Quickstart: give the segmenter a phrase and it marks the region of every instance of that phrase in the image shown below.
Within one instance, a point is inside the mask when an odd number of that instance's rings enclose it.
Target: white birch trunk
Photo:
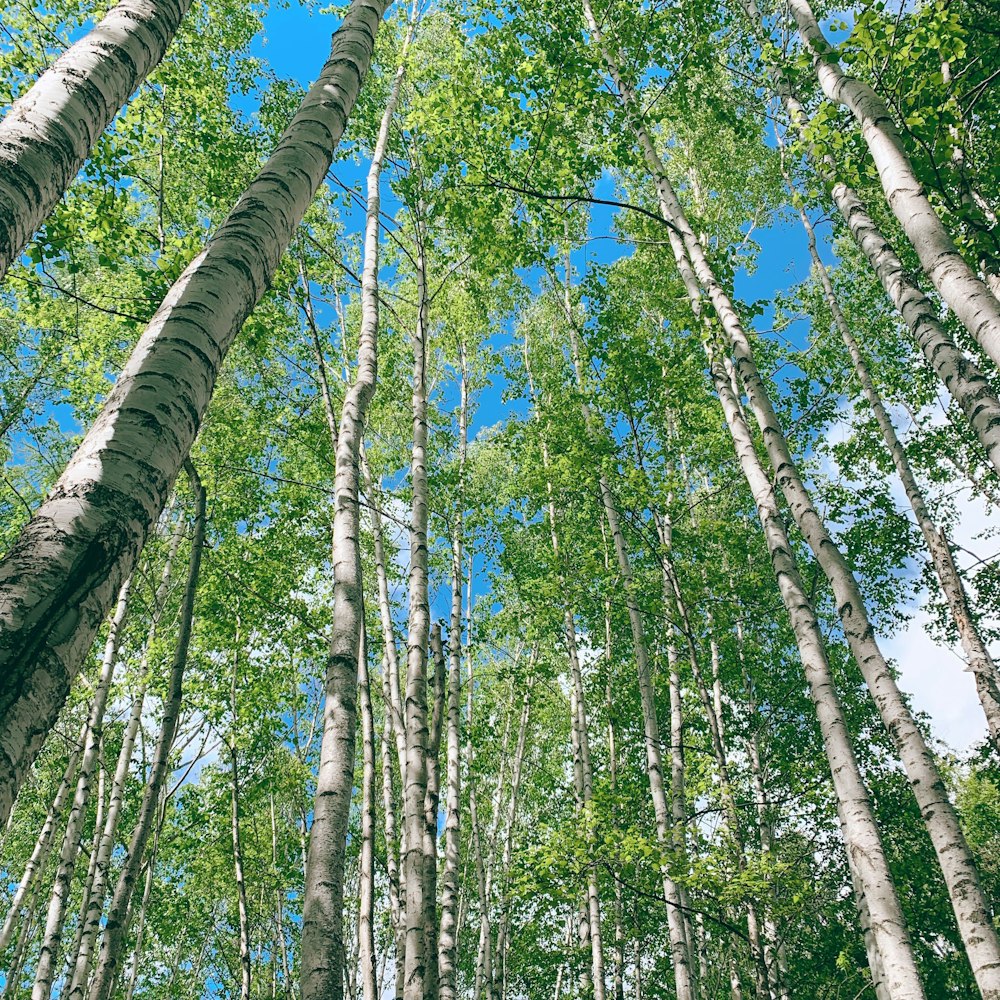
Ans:
[[[464,342],[460,347],[460,397],[458,418],[459,436],[459,480],[452,532],[452,593],[449,635],[449,654],[446,763],[447,771],[445,836],[445,863],[442,878],[442,899],[439,941],[439,990],[441,1000],[457,1000],[457,911],[459,895],[459,867],[461,844],[461,717],[462,589],[464,489],[464,474],[467,452],[468,383]]]
[[[230,830],[233,855],[233,874],[236,888],[239,935],[240,986],[240,1000],[250,1000],[252,964],[249,917],[243,859],[241,823],[239,767],[236,735],[239,727],[237,708],[237,690],[239,662],[239,654],[241,647],[240,620],[237,612],[237,623],[234,641],[234,660],[230,691],[230,709],[231,713],[229,738],[230,774]]]
[[[28,861],[21,879],[16,888],[0,933],[0,954],[7,950],[18,924],[26,919],[21,909],[36,877],[47,861],[54,837],[55,828],[61,816],[73,784],[86,736],[86,724],[81,731],[79,740],[70,754],[66,768]]]
[[[139,729],[146,692],[150,653],[159,630],[160,622],[172,581],[174,561],[183,537],[183,520],[179,520],[172,535],[153,601],[148,629],[139,665],[140,687],[133,701],[114,775],[97,857],[94,877],[82,922],[82,929],[65,990],[66,1000],[83,1000],[97,943],[118,823],[124,803],[124,792],[131,765],[132,754]]]
[[[375,837],[375,775],[374,722],[369,677],[366,634],[362,625],[362,638],[359,653],[358,685],[362,724],[362,780],[360,876],[358,926],[358,958],[362,1000],[378,1000],[376,984],[376,963],[374,929],[374,907],[375,885],[374,859]]]
[[[98,783],[94,827],[89,854],[87,874],[81,891],[81,901],[72,946],[68,953],[68,967],[71,971],[75,964],[83,934],[90,897],[95,877],[107,803],[107,776],[103,761],[104,747],[103,741],[98,753]]]
[[[87,902],[87,909],[83,919],[83,927],[66,991],[67,1000],[83,1000],[99,933],[115,836],[124,798],[124,790],[130,769],[132,754],[141,719],[145,696],[145,684],[143,684],[133,702],[112,782],[111,791],[98,851],[94,879]]]
[[[0,819],[5,820],[25,774],[56,718],[99,627],[124,579],[130,574],[194,440],[227,351],[275,273],[281,257],[326,173],[370,62],[375,36],[388,0],[354,0],[333,40],[332,53],[268,161],[210,241],[175,283],[137,345],[97,419],[52,490],[0,564]]]
[[[840,700],[836,690],[815,612],[804,588],[770,480],[757,455],[750,431],[729,377],[721,364],[709,355],[709,362],[738,458],[756,504],[782,599],[790,619],[823,739],[833,780],[847,852],[859,880],[857,896],[859,911],[869,899],[874,920],[873,934],[883,966],[891,975],[890,996],[895,1000],[922,1000],[925,994],[916,968],[909,937],[868,796],[854,753]]]
[[[302,929],[302,1000],[337,1000],[342,996],[345,965],[343,917],[344,891],[344,861],[354,774],[357,687],[364,618],[360,541],[359,468],[365,424],[376,384],[377,368],[380,175],[388,143],[390,122],[398,99],[401,76],[397,74],[382,119],[368,174],[361,318],[356,379],[344,399],[339,427],[330,422],[331,443],[336,451],[332,556],[334,583],[333,623],[325,682],[324,721],[313,823],[310,835]],[[379,18],[386,7],[379,1]]]
[[[426,260],[422,244],[418,250],[417,270],[418,292],[418,314],[413,336],[412,441],[411,466],[412,510],[410,534],[409,619],[405,697],[406,757],[404,789],[404,818],[406,841],[402,880],[405,891],[406,937],[404,983],[404,1000],[431,1000],[426,994],[429,958],[438,959],[427,952],[426,903],[425,899],[424,802],[427,790],[428,719],[426,702],[429,625],[427,526],[428,510],[426,454],[428,434],[426,369],[428,328],[427,313]]]
[[[160,62],[192,0],[122,0],[85,36],[64,52],[12,106],[0,124],[0,280],[57,204],[88,157],[95,143],[143,80]]]
[[[442,644],[440,626],[435,623],[430,630],[430,645],[434,667],[432,690],[433,698],[427,750],[427,787],[424,800],[424,917],[426,957],[425,996],[437,1000],[439,992],[438,965],[437,862],[437,830],[440,790],[440,749],[445,711],[447,666]]]
[[[668,847],[674,840],[663,777],[662,750],[646,641],[642,617],[635,597],[633,576],[627,546],[621,528],[616,504],[606,477],[601,475],[599,481],[601,504],[612,537],[631,629],[638,676],[644,728],[647,773],[654,810],[658,840],[661,846]],[[679,888],[665,865],[662,874],[665,901],[668,909],[668,926],[677,1000],[695,1000],[691,963],[683,917],[683,904]],[[569,328],[574,367],[578,384],[583,389],[582,370],[573,317],[567,302],[563,306]],[[595,27],[589,0],[584,0],[584,12],[589,24]],[[584,417],[589,429],[593,426],[589,410],[584,403]]]

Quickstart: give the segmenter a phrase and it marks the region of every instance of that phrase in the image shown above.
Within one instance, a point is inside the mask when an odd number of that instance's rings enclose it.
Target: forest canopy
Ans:
[[[0,1000],[862,1000],[1000,1000],[1000,142],[1000,10],[993,0],[723,0],[354,0],[325,8],[311,2],[0,0]]]

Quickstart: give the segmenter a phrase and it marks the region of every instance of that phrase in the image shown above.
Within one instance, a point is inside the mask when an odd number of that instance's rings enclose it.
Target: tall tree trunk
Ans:
[[[468,789],[470,830],[479,902],[479,938],[474,976],[473,1000],[481,1000],[484,987],[492,994],[492,935],[490,904],[490,897],[485,854],[478,813],[478,802],[477,789],[473,779],[473,770],[475,762],[473,738],[474,674],[472,651],[467,648],[466,762],[469,776]],[[472,607],[468,601],[468,616],[471,620]],[[488,994],[487,1000],[493,1000]]]
[[[133,1000],[142,962],[146,916],[155,873],[155,867],[167,804],[165,785],[161,790],[158,817],[147,862],[143,890],[138,908],[135,941],[133,950],[131,968],[125,993],[124,1000]],[[177,949],[179,955],[181,941]],[[181,937],[183,942],[184,933]]]
[[[103,654],[101,669],[88,716],[86,740],[73,801],[65,830],[39,954],[31,1000],[48,1000],[59,964],[59,954],[66,911],[77,857],[80,852],[92,782],[102,740],[104,716],[117,662],[122,627],[128,610],[130,581],[126,580],[121,589],[115,613],[110,626]]]
[[[647,770],[659,844],[668,849],[674,838],[664,785],[661,745],[649,659],[642,617],[635,594],[635,586],[627,546],[622,532],[616,503],[605,475],[599,477],[600,498],[605,518],[612,538],[630,624],[637,669],[643,718]],[[678,1000],[695,1000],[691,962],[683,919],[683,904],[679,887],[670,874],[667,866],[663,866],[662,874],[664,895],[668,910],[668,927],[675,980],[675,989]],[[574,318],[569,303],[564,300],[563,305],[568,326],[574,367],[579,388],[584,388],[580,352]],[[589,407],[584,403],[584,417],[590,434],[595,432]],[[585,14],[591,23],[593,17],[588,0],[584,0]]]
[[[128,852],[114,892],[106,922],[96,971],[89,993],[89,1000],[109,1000],[115,988],[127,931],[128,911],[138,878],[147,841],[156,816],[160,792],[167,775],[170,753],[178,725],[182,695],[182,683],[192,631],[193,615],[205,535],[205,490],[190,460],[185,460],[185,470],[195,497],[194,527],[186,583],[180,606],[177,636],[159,734],[135,828],[129,843]]]
[[[937,309],[910,275],[894,249],[873,219],[856,191],[838,179],[836,163],[832,156],[807,143],[811,159],[824,182],[829,186],[832,200],[843,218],[852,238],[876,275],[887,296],[902,317],[913,339],[929,364],[964,413],[995,471],[1000,475],[1000,399],[976,363],[959,348],[938,317]],[[810,118],[794,93],[781,65],[767,64],[773,87],[797,132],[805,136]],[[755,0],[739,0],[760,43],[766,36],[761,15]]]
[[[428,956],[425,899],[424,802],[427,791],[428,720],[427,715],[427,655],[429,623],[427,525],[428,509],[426,454],[428,434],[426,369],[428,325],[428,294],[426,280],[426,261],[422,221],[418,219],[417,297],[418,313],[413,335],[412,442],[411,467],[412,513],[410,534],[409,617],[405,703],[406,759],[404,790],[404,817],[406,840],[402,881],[405,888],[406,940],[404,983],[404,1000],[433,1000],[427,993],[429,959],[437,956]]]
[[[377,1000],[374,925],[374,895],[375,891],[374,872],[375,810],[374,790],[375,774],[374,724],[369,678],[366,633],[362,625],[362,646],[359,652],[359,668],[358,685],[362,724],[362,782],[360,876],[358,930],[359,948],[359,977],[362,989],[362,1000]]]
[[[88,157],[95,143],[146,77],[160,62],[192,0],[122,0],[86,35],[63,53],[11,107],[0,124],[0,280],[57,204]]]
[[[392,705],[387,674],[389,669],[388,656],[383,656],[383,690],[384,714],[381,753],[384,831],[386,846],[386,864],[391,923],[395,941],[395,998],[399,1000],[402,996],[403,969],[405,950],[405,922],[400,894],[399,867],[396,838],[396,812],[393,782],[392,744],[393,740]]]
[[[457,1000],[457,910],[459,895],[459,867],[461,843],[461,680],[464,478],[467,455],[468,393],[467,360],[463,342],[460,346],[460,397],[458,417],[459,479],[451,532],[452,566],[451,613],[450,617],[447,719],[447,774],[445,840],[445,863],[442,878],[442,899],[439,944],[439,982],[440,1000]]]
[[[21,972],[29,943],[34,935],[36,919],[40,916],[38,904],[41,886],[40,882],[35,884],[30,900],[24,912],[19,925],[19,930],[13,953],[5,971],[5,985],[1,1000],[15,1000],[19,993],[21,981]]]
[[[81,942],[96,872],[107,804],[106,771],[103,761],[104,746],[103,740],[98,752],[98,787],[95,814],[94,828],[88,862],[88,869],[81,892],[81,901],[72,945],[68,953],[68,968],[72,970],[79,952],[79,947]]]
[[[849,352],[856,376],[877,423],[924,539],[975,682],[979,699],[985,715],[994,747],[1000,753],[1000,675],[972,616],[963,584],[955,565],[951,547],[944,532],[934,522],[903,445],[874,383],[871,373],[839,303],[828,271],[818,252],[814,228],[800,201],[796,199],[813,263],[836,327]]]
[[[606,691],[608,718],[608,736],[609,774],[612,798],[613,820],[618,798],[618,774],[617,743],[614,722],[614,709],[611,693],[610,668],[611,663],[610,622],[610,602],[606,609],[607,636],[606,655],[609,672],[609,680]],[[613,986],[615,1000],[624,1000],[624,982],[626,962],[623,920],[623,902],[621,886],[617,878],[614,882],[615,952],[615,966]]]
[[[496,963],[504,969],[508,947],[509,913],[511,890],[509,875],[512,860],[519,794],[526,746],[532,694],[535,681],[535,665],[538,650],[533,650],[529,672],[523,695],[517,740],[511,774],[511,789],[501,866],[501,875],[506,881],[501,901],[495,951]],[[500,1000],[505,1000],[506,991],[502,988],[498,994]],[[502,985],[507,980],[504,974],[501,978]]]
[[[19,786],[66,699],[68,691],[121,584],[131,572],[195,438],[225,355],[245,320],[270,283],[282,255],[326,173],[367,70],[387,0],[354,0],[334,38],[330,57],[267,162],[202,252],[195,258],[169,292],[110,391],[102,411],[50,493],[0,564],[0,822],[6,819]]]
[[[790,0],[790,8],[803,42],[812,59],[821,88],[830,100],[847,108],[859,123],[890,207],[919,257],[923,269],[953,313],[996,365],[1000,363],[1000,303],[963,257],[932,206],[912,166],[897,125],[884,101],[865,83],[845,73],[817,21],[808,0]]]
[[[430,645],[434,666],[432,690],[433,699],[427,749],[427,789],[424,802],[424,837],[425,869],[424,882],[426,969],[425,994],[437,1000],[439,991],[438,966],[437,859],[437,836],[440,788],[440,749],[445,711],[447,666],[441,639],[440,625],[436,624],[430,628]]]
[[[674,635],[670,631],[666,640],[666,651],[670,704],[670,760],[671,764],[670,803],[673,849],[686,867],[688,863],[687,829],[689,820],[687,808],[684,745],[684,722],[680,667]],[[668,554],[672,546],[672,525],[664,515],[654,512],[654,519],[662,551],[660,556],[664,610],[674,605],[673,587],[668,569]],[[693,966],[697,959],[685,888],[678,886],[679,897],[683,905],[678,916],[683,928],[689,962]],[[699,984],[705,970],[692,968],[692,978]]]
[[[289,960],[285,930],[284,909],[285,890],[279,871],[277,825],[273,793],[269,798],[271,830],[272,864],[276,886],[275,897],[275,932],[280,951],[282,974],[282,992],[286,1000],[290,1000],[291,994],[291,988]]]
[[[377,367],[380,176],[388,144],[390,124],[401,92],[402,72],[397,72],[384,110],[368,174],[361,319],[356,380],[344,398],[339,428],[331,428],[331,442],[336,448],[335,497],[332,556],[334,579],[334,622],[327,665],[323,738],[312,830],[310,838],[302,932],[302,1000],[338,1000],[342,996],[345,961],[343,934],[343,896],[344,862],[355,761],[356,698],[359,669],[358,659],[364,624],[362,573],[360,546],[359,465],[368,408],[375,390]],[[377,0],[379,19],[386,8],[382,0]],[[365,49],[366,63],[371,48]]]
[[[252,963],[250,937],[249,916],[242,850],[239,770],[237,739],[239,728],[237,700],[240,641],[240,619],[237,613],[237,625],[234,640],[233,668],[230,691],[230,709],[231,717],[228,744],[230,760],[230,826],[239,928],[240,988],[240,1000],[250,1000]]]

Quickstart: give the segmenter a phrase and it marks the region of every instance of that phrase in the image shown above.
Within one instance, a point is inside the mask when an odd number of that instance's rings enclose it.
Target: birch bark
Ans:
[[[312,828],[309,845],[302,929],[302,1000],[337,1000],[342,996],[345,961],[343,920],[345,852],[354,775],[357,686],[364,620],[362,573],[360,546],[359,466],[366,419],[377,377],[380,176],[388,144],[390,123],[398,101],[403,74],[399,70],[394,80],[381,121],[368,173],[361,318],[356,379],[344,399],[339,426],[329,419],[331,440],[336,454],[332,554],[334,585],[333,625],[325,681],[324,722]],[[379,19],[386,8],[378,7]]]
[[[238,730],[237,693],[240,643],[240,622],[238,616],[234,644],[234,659],[230,693],[230,710],[231,714],[229,739],[230,773],[230,829],[233,854],[234,879],[236,887],[239,930],[240,987],[240,1000],[250,1000],[252,962],[248,906],[244,870],[241,829],[240,789],[238,752],[236,735]]]
[[[375,838],[375,803],[374,794],[375,772],[374,723],[369,678],[366,633],[363,625],[360,651],[358,684],[362,723],[362,760],[361,849],[359,861],[360,879],[358,926],[358,948],[359,975],[362,991],[362,1000],[378,1000],[376,985],[376,965],[374,927],[374,907],[375,885],[374,860]]]
[[[434,667],[432,690],[433,698],[427,748],[427,788],[424,800],[424,914],[426,961],[425,995],[438,1000],[439,988],[438,947],[437,879],[438,843],[437,831],[440,793],[440,749],[445,711],[447,666],[442,643],[440,626],[436,623],[430,628],[430,645]]]
[[[411,467],[412,513],[410,533],[409,617],[405,708],[406,754],[404,793],[404,817],[406,841],[402,881],[405,889],[406,941],[404,984],[404,1000],[427,1000],[428,966],[425,887],[424,802],[427,791],[428,722],[426,701],[429,624],[427,525],[428,509],[426,455],[428,437],[426,376],[428,304],[423,236],[418,232],[419,247],[417,264],[418,314],[413,336],[412,441]]]
[[[110,795],[99,847],[94,877],[83,918],[80,939],[72,961],[69,981],[65,989],[67,1000],[83,1000],[97,943],[118,823],[124,803],[124,792],[131,765],[132,754],[139,729],[148,681],[150,652],[157,635],[173,577],[174,562],[183,536],[183,522],[181,518],[173,532],[153,600],[149,625],[139,665],[140,685],[132,704],[112,782]]]
[[[461,684],[464,479],[467,455],[468,391],[467,359],[463,342],[460,346],[460,396],[458,418],[459,477],[452,529],[452,587],[450,616],[447,721],[447,775],[445,841],[445,863],[442,878],[442,900],[439,942],[439,987],[441,1000],[455,1000],[457,992],[457,910],[459,894],[459,867],[461,844]]]
[[[857,898],[860,913],[870,899],[874,938],[882,966],[891,974],[890,997],[921,1000],[924,996],[905,922],[867,793],[853,750],[839,696],[836,690],[815,612],[804,588],[770,480],[757,455],[749,428],[727,371],[709,352],[709,364],[738,458],[756,504],[782,599],[788,613],[818,719],[834,784],[848,857],[859,879]]]
[[[64,52],[12,106],[0,124],[0,280],[56,205],[85,162],[95,143],[146,76],[159,64],[192,0],[122,0],[85,36]]]
[[[674,838],[664,785],[661,743],[647,646],[642,618],[635,596],[634,580],[626,542],[620,526],[617,506],[606,477],[602,474],[599,478],[600,496],[603,511],[613,542],[624,598],[628,612],[638,675],[644,730],[647,774],[654,808],[658,840],[662,847],[668,848]],[[675,980],[675,989],[679,1000],[695,1000],[695,989],[683,918],[683,904],[679,887],[665,865],[662,874],[665,901],[668,909],[668,927]],[[563,302],[569,329],[573,359],[578,385],[583,388],[581,365],[572,313]],[[593,30],[596,26],[588,0],[584,0],[584,13]],[[584,414],[588,430],[592,430],[592,422],[586,406]]]
[[[75,788],[74,780],[86,736],[86,726],[81,731],[80,737],[70,754],[65,770],[25,868],[23,875],[16,888],[0,933],[0,955],[6,950],[19,924],[27,919],[21,910],[36,877],[47,861],[54,837],[55,829],[64,809],[71,787]]]
[[[374,39],[388,0],[354,0],[333,40],[331,55],[269,159],[214,236],[174,285],[138,343],[98,417],[57,482],[0,565],[0,821],[6,819],[19,786],[67,696],[68,690],[122,582],[130,573],[193,442],[226,352],[275,273],[279,260],[326,173],[370,62]]]

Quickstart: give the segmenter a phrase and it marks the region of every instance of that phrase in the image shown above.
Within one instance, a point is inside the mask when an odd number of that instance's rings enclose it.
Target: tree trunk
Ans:
[[[359,668],[358,685],[362,724],[362,782],[360,878],[358,930],[359,948],[359,977],[362,989],[362,1000],[377,1000],[374,928],[374,865],[375,813],[374,788],[375,776],[374,722],[370,689],[365,629],[362,625],[362,647],[359,651]]]
[[[146,688],[144,683],[133,701],[113,779],[96,862],[94,880],[89,894],[79,943],[76,950],[66,994],[67,1000],[83,1000],[99,933],[115,836],[124,798],[124,790],[130,768],[132,754],[141,719],[145,698]]]
[[[674,839],[663,780],[662,752],[648,652],[642,618],[635,595],[634,581],[626,543],[621,528],[616,504],[606,477],[602,474],[599,479],[600,498],[607,525],[612,537],[625,601],[628,612],[638,675],[644,730],[647,772],[656,823],[658,842],[667,850]],[[668,911],[668,924],[677,1000],[695,1000],[690,958],[683,922],[683,904],[678,886],[664,865],[662,873],[664,896]],[[582,389],[582,371],[572,314],[564,302],[570,334],[573,359],[578,383]],[[588,0],[584,0],[585,13],[592,29],[596,28]],[[585,419],[589,429],[592,423],[585,406]]]
[[[36,918],[38,917],[38,898],[40,894],[40,883],[36,883],[29,903],[19,925],[19,931],[15,945],[14,953],[5,972],[5,985],[1,1000],[15,1000],[19,993],[21,980],[21,972],[29,942],[34,935]]]
[[[172,582],[174,562],[183,536],[184,521],[180,518],[172,535],[153,601],[149,625],[139,664],[140,688],[133,701],[113,779],[95,869],[95,874],[88,900],[79,942],[74,955],[69,981],[65,990],[66,1000],[83,1000],[97,943],[118,823],[124,802],[124,793],[131,765],[132,753],[139,730],[145,698],[150,654],[159,630],[160,622]]]
[[[393,741],[392,706],[389,689],[390,683],[386,675],[389,669],[388,657],[383,657],[383,685],[384,717],[381,752],[384,828],[386,847],[386,864],[391,922],[395,940],[395,1000],[402,998],[402,981],[405,950],[405,922],[400,895],[399,868],[396,839],[395,798],[393,785],[391,745]]]
[[[137,916],[137,923],[131,968],[124,1000],[133,1000],[141,966],[147,910],[152,888],[160,837],[165,817],[165,812],[167,804],[165,787],[161,789],[159,814],[147,863],[144,884]],[[180,955],[180,941],[177,948]]]
[[[272,846],[272,864],[276,886],[275,899],[275,932],[280,951],[282,974],[282,990],[285,1000],[291,1000],[291,987],[288,952],[285,932],[284,909],[285,889],[280,876],[278,865],[278,847],[277,826],[273,795],[269,796]]]
[[[779,589],[793,629],[829,761],[848,856],[857,871],[859,883],[857,898],[860,913],[867,896],[874,919],[873,930],[883,965],[892,975],[890,993],[894,1000],[922,1000],[924,993],[912,952],[910,940],[864,783],[854,754],[843,711],[834,683],[815,612],[804,588],[770,480],[757,455],[750,431],[729,377],[721,364],[709,354],[709,363],[738,458],[757,507]]]
[[[530,670],[523,695],[516,747],[512,767],[510,800],[501,866],[501,875],[508,880],[512,859],[519,793],[529,724],[532,692],[535,680],[534,666],[537,652],[533,651]],[[495,954],[497,963],[504,969],[508,945],[509,909],[511,894],[509,880],[505,886],[501,902],[500,916],[497,933]],[[505,1000],[505,989],[499,992],[500,1000]],[[504,974],[502,982],[507,981]]]
[[[87,159],[95,143],[138,87],[160,62],[192,0],[124,0],[111,9],[96,27],[62,54],[11,107],[0,124],[0,280],[39,227],[51,213]]]
[[[344,860],[354,773],[358,660],[364,625],[362,574],[360,544],[359,466],[367,412],[375,390],[377,368],[380,175],[388,144],[390,123],[398,100],[403,74],[397,71],[382,118],[368,174],[361,321],[356,379],[344,400],[339,428],[330,432],[336,449],[335,508],[333,530],[334,622],[327,668],[323,739],[312,830],[310,838],[302,935],[302,1000],[338,1000],[342,996],[345,961],[343,935],[343,896]],[[382,0],[378,0],[379,18],[385,10]]]
[[[297,226],[324,178],[366,72],[387,0],[354,0],[334,38],[330,57],[268,161],[211,240],[174,285],[135,348],[98,417],[44,503],[39,507],[0,565],[0,821],[5,820],[25,774],[66,699],[68,691],[122,582],[131,572],[195,438],[225,355],[242,325],[269,284]]]
[[[426,958],[425,994],[437,1000],[439,991],[438,966],[437,859],[437,835],[440,789],[440,749],[445,709],[447,667],[441,639],[440,626],[436,624],[430,628],[430,645],[434,666],[432,691],[433,699],[428,740],[427,763],[427,789],[424,802],[424,843],[425,863],[424,914]]]
[[[912,166],[900,133],[886,104],[867,84],[844,73],[807,0],[791,0],[790,7],[803,42],[812,59],[821,88],[830,100],[847,108],[859,123],[890,207],[919,257],[922,267],[946,303],[969,333],[994,363],[1000,365],[1000,303],[962,256],[931,204]]]
[[[244,869],[240,820],[240,789],[237,744],[238,721],[237,708],[237,695],[240,642],[240,621],[237,615],[237,626],[234,643],[234,659],[230,698],[231,724],[229,739],[230,770],[231,842],[233,853],[234,877],[236,887],[239,928],[240,986],[240,1000],[250,1000],[252,959],[251,954],[249,917]]]
[[[457,1000],[457,908],[459,896],[459,867],[461,843],[461,748],[460,740],[461,686],[464,475],[467,454],[468,386],[466,354],[463,343],[460,347],[460,398],[458,418],[459,438],[459,480],[452,529],[452,593],[449,639],[448,705],[447,710],[447,781],[445,835],[445,862],[442,880],[442,899],[439,944],[439,982],[440,1000]]]
[[[126,859],[117,883],[106,922],[97,968],[89,993],[89,1000],[109,1000],[115,988],[127,931],[128,911],[140,871],[146,844],[154,822],[161,788],[166,778],[171,749],[178,725],[181,704],[183,676],[191,637],[194,607],[205,536],[205,491],[194,467],[188,459],[184,466],[195,497],[195,516],[187,579],[179,613],[178,631],[159,735],[137,820],[129,845]]]
[[[427,947],[424,834],[425,830],[424,807],[428,778],[427,655],[429,624],[427,529],[428,506],[426,456],[428,438],[426,372],[428,324],[428,294],[426,282],[426,259],[418,220],[417,298],[418,313],[413,336],[413,368],[412,413],[413,437],[411,464],[412,514],[410,534],[409,618],[405,707],[406,757],[404,792],[404,817],[406,841],[402,880],[405,890],[406,934],[404,985],[404,1000],[433,1000],[427,993],[429,957]]]
[[[94,828],[89,855],[87,872],[81,892],[81,901],[72,946],[68,953],[68,968],[72,971],[77,958],[89,907],[90,897],[96,875],[100,844],[103,833],[105,813],[107,804],[106,771],[103,761],[104,748],[103,740],[98,752],[98,788],[95,813]]]
[[[479,902],[479,938],[474,976],[473,1000],[481,1000],[484,986],[491,994],[492,990],[492,936],[489,888],[478,811],[477,789],[473,780],[474,746],[472,738],[474,695],[474,671],[471,651],[467,651],[467,699],[466,722],[467,726],[466,759],[469,776],[468,789],[470,830]],[[467,611],[471,619],[471,601]]]

